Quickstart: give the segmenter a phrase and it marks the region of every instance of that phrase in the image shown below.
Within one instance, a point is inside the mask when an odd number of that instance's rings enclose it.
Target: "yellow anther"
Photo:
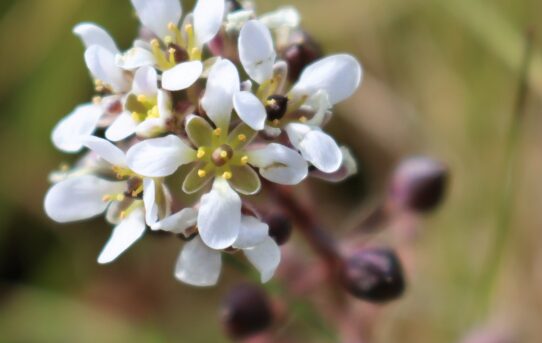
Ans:
[[[108,202],[112,199],[111,195],[105,195],[102,197],[102,201],[104,202]]]
[[[159,118],[160,116],[159,109],[158,111],[158,106],[153,106],[147,113],[147,117],[150,118]]]
[[[116,197],[116,201],[120,202],[124,200],[125,199],[125,195],[123,194],[118,194]]]
[[[168,23],[168,27],[167,25],[169,31],[173,31],[174,33],[177,29],[177,26],[172,22]]]
[[[102,99],[100,96],[96,96],[92,98],[92,102],[97,105],[99,105],[101,103]]]
[[[127,215],[127,212],[126,211],[122,211],[119,216],[121,220],[122,219],[125,219]]]
[[[140,122],[140,115],[136,112],[132,112],[131,115],[132,119],[136,122]]]
[[[302,123],[306,123],[308,119],[306,118],[308,117],[303,116],[299,118],[299,121]]]
[[[173,43],[173,38],[170,36],[168,35],[164,37],[164,43],[166,43],[168,45],[172,43]]]
[[[65,163],[62,163],[60,166],[60,171],[65,172],[67,172],[69,169],[69,165]]]
[[[249,157],[245,155],[245,156],[242,157],[240,161],[242,162],[240,163],[244,165],[248,164],[249,158]]]
[[[266,100],[266,105],[269,106],[275,106],[277,103],[278,102],[274,99],[270,99]]]
[[[197,173],[199,174],[197,175],[201,178],[204,178],[207,174],[207,172],[205,170],[201,169],[199,169]]]
[[[220,157],[225,159],[226,158],[228,157],[228,152],[224,151],[221,151],[219,155],[220,155]]]
[[[274,119],[272,122],[272,123],[274,126],[278,126],[280,124],[280,120],[278,119]]]
[[[228,171],[227,171],[223,173],[222,176],[224,179],[229,180],[233,177],[232,173]]]
[[[206,154],[205,150],[203,148],[199,148],[197,152],[196,156],[198,159],[202,159]]]
[[[137,197],[142,191],[143,193],[143,185],[140,185],[136,190],[132,191],[131,195],[133,196],[131,197]]]
[[[242,142],[244,142],[248,139],[247,138],[245,134],[239,134],[237,137],[238,140]]]
[[[192,24],[187,24],[185,27],[185,31],[189,34],[193,34],[193,28]]]
[[[160,46],[160,41],[159,43],[158,39],[152,39],[150,43],[153,48],[159,48]]]
[[[221,128],[216,128],[213,132],[213,133],[215,136],[219,136],[223,133],[222,132]]]
[[[148,100],[146,96],[142,94],[138,95],[137,98],[138,102],[146,102]]]

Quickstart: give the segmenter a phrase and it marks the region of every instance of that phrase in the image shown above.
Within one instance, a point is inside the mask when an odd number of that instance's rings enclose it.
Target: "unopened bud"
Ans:
[[[401,296],[405,289],[405,285],[402,268],[399,260],[396,255],[392,250],[384,248],[373,248],[359,251],[346,259],[342,276],[342,283],[349,293],[358,298],[371,302],[381,303],[396,299]]]
[[[273,316],[271,303],[266,294],[261,288],[248,284],[241,284],[232,289],[227,295],[223,303],[221,314],[221,320],[227,332],[232,338],[241,339],[257,334],[266,329],[272,324]]]
[[[435,209],[441,203],[445,193],[449,175],[447,167],[442,163],[433,159],[424,157],[413,157],[403,161],[396,170],[391,181],[391,198],[394,203],[405,209],[418,212],[428,212]]]
[[[267,216],[264,221],[268,224],[269,228],[269,236],[273,238],[278,245],[282,245],[286,243],[289,239],[291,235],[292,231],[292,223],[285,215],[274,213]]]
[[[294,36],[290,45],[285,48],[282,54],[282,58],[288,63],[288,79],[292,82],[296,82],[301,74],[305,67],[312,63],[321,57],[321,50],[317,43],[305,32],[299,32]]]

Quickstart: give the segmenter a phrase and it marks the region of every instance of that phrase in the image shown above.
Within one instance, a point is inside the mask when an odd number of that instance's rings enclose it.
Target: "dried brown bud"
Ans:
[[[289,239],[291,235],[292,231],[292,224],[290,220],[284,215],[278,213],[274,213],[267,216],[264,220],[269,226],[269,236],[273,238],[278,245],[282,245],[286,243]]]
[[[296,82],[299,78],[304,68],[321,57],[321,50],[317,43],[305,32],[299,32],[291,39],[292,43],[283,50],[282,57],[288,64],[288,79],[292,82]]]
[[[271,304],[266,294],[261,288],[248,284],[242,284],[233,288],[224,299],[221,314],[221,321],[226,331],[232,338],[241,339],[259,333],[267,328],[272,324],[273,316]]]
[[[342,283],[349,293],[358,298],[371,302],[380,303],[393,300],[401,296],[405,289],[405,285],[402,268],[399,260],[396,255],[392,250],[384,248],[372,248],[359,251],[355,253],[346,259],[342,276]]]
[[[446,166],[441,162],[425,157],[414,157],[403,160],[393,175],[391,183],[390,195],[393,202],[402,208],[417,212],[428,212],[435,209],[442,201],[444,197],[449,176],[449,172]]]

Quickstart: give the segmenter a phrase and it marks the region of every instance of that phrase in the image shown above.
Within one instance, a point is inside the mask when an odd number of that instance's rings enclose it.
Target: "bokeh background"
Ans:
[[[361,211],[384,192],[386,181],[395,163],[403,156],[426,153],[448,163],[453,177],[445,204],[434,214],[424,219],[414,238],[390,241],[401,245],[407,259],[409,286],[404,298],[385,306],[371,331],[371,342],[390,343],[458,342],[475,330],[487,330],[509,335],[522,342],[542,342],[542,182],[542,83],[541,26],[542,2],[534,0],[334,0],[257,0],[260,14],[283,4],[293,4],[301,11],[305,28],[321,43],[327,53],[347,51],[361,59],[366,73],[363,85],[355,96],[339,106],[329,130],[353,149],[360,163],[360,175],[337,187],[311,180],[307,186],[318,200],[319,214],[339,238]],[[80,21],[95,21],[109,30],[123,49],[129,46],[138,25],[128,0],[1,0],[0,11],[0,342],[227,342],[218,322],[218,305],[226,289],[243,276],[234,268],[227,268],[218,287],[211,289],[192,289],[175,281],[171,272],[182,242],[158,236],[144,239],[112,265],[100,266],[94,261],[111,230],[102,220],[60,226],[45,217],[42,206],[49,171],[72,159],[55,151],[48,136],[55,123],[77,104],[89,100],[94,90],[83,61],[83,47],[70,29]],[[511,159],[506,158],[507,140],[513,119],[527,29],[534,31],[532,63],[528,77],[528,91],[516,151]],[[303,342],[334,342],[333,335],[324,335],[303,313],[292,310],[289,324]],[[194,2],[182,1],[186,12]]]

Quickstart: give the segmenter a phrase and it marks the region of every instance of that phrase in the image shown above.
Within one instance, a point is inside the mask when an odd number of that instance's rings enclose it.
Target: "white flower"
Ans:
[[[158,75],[155,69],[150,66],[145,66],[138,69],[135,73],[131,91],[126,97],[124,106],[125,110],[112,124],[107,130],[105,134],[107,139],[114,141],[119,141],[124,139],[135,133],[140,137],[147,138],[159,135],[165,132],[168,119],[172,118],[172,101],[169,93],[158,88]]]
[[[149,44],[141,43],[123,55],[117,56],[117,63],[123,68],[132,70],[147,65],[155,66],[164,71],[162,78],[162,85],[164,89],[174,91],[185,89],[191,86],[201,75],[203,71],[203,65],[201,58],[203,46],[216,36],[221,27],[225,8],[225,0],[199,0],[196,4],[193,13],[186,16],[185,20],[180,27],[178,26],[182,16],[182,9],[178,0],[132,0],[133,5],[142,24],[153,32],[158,38]],[[181,53],[188,56],[189,61],[179,60],[175,57]],[[167,54],[163,53],[165,48]]]
[[[268,235],[268,225],[251,216],[242,216],[238,222],[238,237],[228,246],[242,251],[250,262],[259,270],[262,282],[267,282],[273,275],[280,262],[280,249],[273,239]],[[186,243],[179,256],[175,268],[175,277],[181,281],[196,286],[211,286],[217,283],[221,270],[221,251],[207,246],[200,236],[196,236]],[[185,209],[152,226],[152,230],[162,230],[184,235],[189,238],[190,234],[189,230],[196,224],[197,211],[190,209]],[[201,235],[201,228],[198,229]]]
[[[293,146],[300,151],[303,157],[321,171],[328,173],[336,172],[341,167],[342,157],[340,149],[335,140],[320,129],[326,113],[331,106],[351,96],[361,83],[362,69],[356,59],[349,55],[340,54],[328,57],[320,60],[308,66],[301,75],[299,80],[293,87],[288,96],[288,108],[284,107],[279,119],[268,120],[267,131],[277,135],[276,128],[284,127]],[[271,34],[268,28],[258,20],[249,20],[240,31],[238,46],[241,63],[250,77],[260,85],[258,92],[260,99],[267,98],[266,105],[273,106],[277,103],[273,96],[281,95],[281,89],[286,77],[286,68],[284,62],[276,62],[276,54]],[[304,117],[296,118],[287,118],[287,112],[293,112],[301,107],[316,112],[311,121]],[[252,112],[258,113],[258,117],[251,120],[255,121],[266,121],[266,113]]]
[[[47,193],[44,203],[45,211],[50,218],[61,223],[77,221],[91,218],[106,212],[106,219],[116,225],[110,238],[98,258],[98,263],[109,263],[115,259],[143,235],[146,225],[152,225],[160,219],[169,215],[170,200],[169,192],[164,187],[161,182],[150,179],[143,180],[135,175],[123,181],[110,181],[91,174],[79,175],[75,174],[53,185]],[[109,142],[95,137],[87,137],[83,143],[113,166],[119,176],[126,176],[130,174],[126,169],[124,153]],[[144,191],[143,201],[137,197]]]

